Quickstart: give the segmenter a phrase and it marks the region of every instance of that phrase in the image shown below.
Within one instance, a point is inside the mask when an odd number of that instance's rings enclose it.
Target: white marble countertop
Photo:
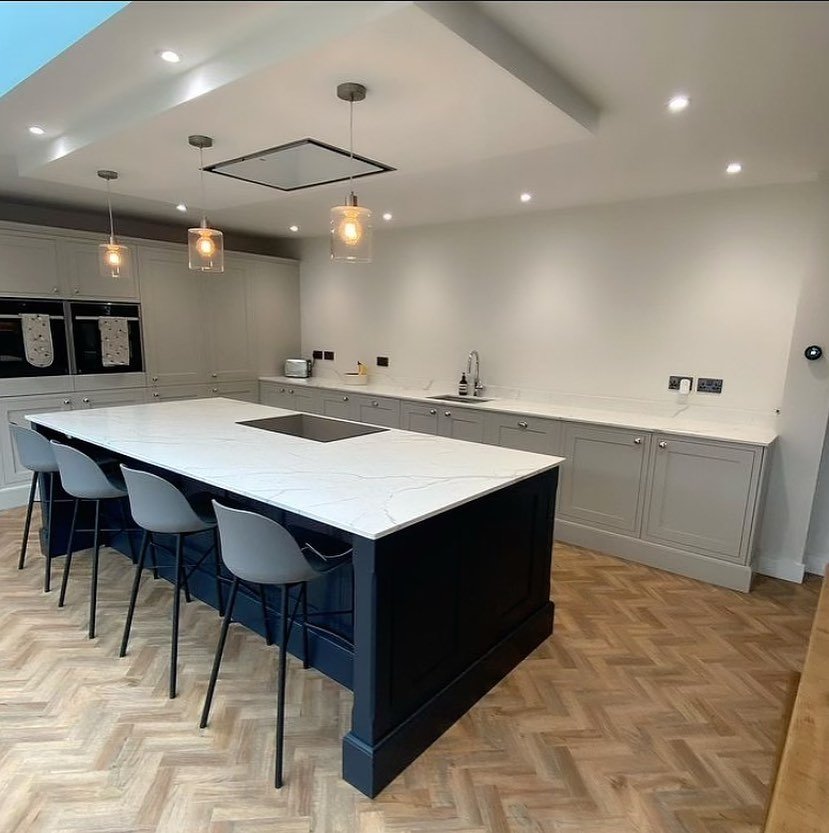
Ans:
[[[472,398],[469,404],[457,402],[441,402],[430,397],[437,393],[457,393],[451,390],[422,391],[389,384],[373,382],[363,385],[350,385],[333,379],[312,377],[307,379],[273,376],[260,378],[259,382],[271,382],[281,385],[302,386],[327,390],[346,391],[355,395],[364,394],[378,396],[386,396],[412,401],[455,407],[467,407],[479,411],[542,417],[588,423],[653,432],[661,432],[713,440],[767,446],[775,442],[778,435],[772,428],[761,425],[689,416],[682,413],[672,416],[627,410],[615,410],[585,407],[585,406],[493,397],[490,401],[477,403]]]
[[[25,417],[32,422],[143,462],[373,540],[559,465],[563,459],[559,458],[392,429],[326,444],[236,424],[241,421],[286,415],[292,411],[228,399],[216,398],[75,411],[35,414]]]

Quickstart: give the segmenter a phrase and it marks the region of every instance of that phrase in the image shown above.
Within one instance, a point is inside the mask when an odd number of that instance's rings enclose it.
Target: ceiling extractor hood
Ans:
[[[292,191],[365,177],[396,170],[391,166],[356,154],[352,156],[349,151],[311,138],[299,140],[207,166],[206,171],[284,191]]]

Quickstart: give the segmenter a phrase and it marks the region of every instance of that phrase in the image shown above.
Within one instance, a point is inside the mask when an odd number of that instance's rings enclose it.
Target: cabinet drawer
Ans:
[[[438,431],[438,411],[436,407],[420,403],[404,401],[400,403],[400,427],[405,430],[436,435]]]
[[[208,394],[208,388],[204,385],[170,385],[172,386],[153,387],[149,392],[149,402],[156,402],[186,400],[200,398],[205,398]]]
[[[698,440],[683,439],[668,435],[655,435],[648,495],[648,506],[643,535],[647,540],[676,546],[703,554],[743,563],[747,560],[751,526],[757,495],[763,450],[759,448]]]
[[[320,398],[320,411],[323,415],[343,419],[354,420],[357,416],[357,409],[352,395],[346,393],[332,392],[330,393],[323,393]]]
[[[491,444],[514,449],[550,455],[558,454],[560,447],[561,423],[556,420],[523,415],[487,414],[487,441]]]
[[[250,402],[258,402],[256,387],[256,382],[219,382],[208,386],[208,392],[211,397],[221,397]]]
[[[443,405],[438,407],[438,433],[443,436],[466,441],[484,443],[485,439],[485,414],[468,408],[447,407]]]
[[[356,419],[361,422],[393,428],[400,428],[400,401],[395,399],[386,397],[375,397],[361,395],[353,397],[356,408]]]

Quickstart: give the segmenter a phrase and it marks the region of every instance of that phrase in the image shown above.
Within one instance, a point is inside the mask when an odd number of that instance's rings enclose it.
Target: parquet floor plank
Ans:
[[[197,728],[220,622],[216,612],[196,602],[182,609],[179,698],[166,699],[171,588],[145,577],[128,657],[117,657],[130,583],[130,563],[112,552],[102,557],[98,640],[85,638],[89,558],[79,555],[65,610],[56,609],[57,593],[42,594],[42,559],[33,554],[25,571],[15,570],[24,514],[17,510],[0,513],[0,833],[449,833],[758,833],[790,674],[802,665],[820,582],[811,578],[802,587],[762,578],[750,595],[736,593],[568,546],[556,545],[553,583],[556,606],[556,634],[484,698],[372,802],[340,780],[340,742],[350,723],[351,693],[294,660],[289,665],[286,737],[286,787],[272,790],[275,705],[275,650],[237,625],[232,628],[209,728]]]

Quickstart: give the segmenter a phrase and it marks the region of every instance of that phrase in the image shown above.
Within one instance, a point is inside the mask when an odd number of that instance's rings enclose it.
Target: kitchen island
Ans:
[[[312,629],[311,665],[353,689],[352,727],[343,740],[343,777],[363,793],[374,796],[552,632],[554,606],[550,598],[550,571],[559,458],[396,430],[382,430],[325,443],[242,423],[290,416],[290,411],[249,403],[217,399],[34,415],[29,418],[42,433],[165,473],[187,490],[207,490],[224,500],[247,506],[284,522],[319,524],[354,545],[353,576],[337,569],[310,602],[326,627]],[[191,585],[193,594],[216,606],[210,567],[205,560]],[[353,614],[326,621],[324,612],[353,596]],[[259,627],[253,602],[237,617],[250,627]],[[58,534],[47,545],[57,555],[66,535]],[[115,539],[117,549],[128,552],[126,543]]]

